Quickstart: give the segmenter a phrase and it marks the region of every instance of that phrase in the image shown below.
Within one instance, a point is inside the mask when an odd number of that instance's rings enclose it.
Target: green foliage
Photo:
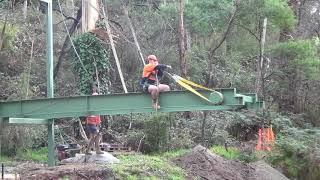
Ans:
[[[109,92],[109,78],[108,74],[110,67],[109,58],[109,54],[105,47],[102,44],[99,39],[94,36],[93,34],[89,33],[85,33],[76,37],[73,41],[77,51],[81,59],[81,62],[78,58],[72,48],[71,49],[70,55],[73,60],[74,64],[74,71],[78,74],[79,78],[78,84],[79,90],[83,94],[91,94],[92,90],[93,83],[95,82],[96,74],[96,70],[99,75],[100,88],[100,92],[105,94]]]
[[[44,163],[48,161],[48,148],[46,147],[44,147],[37,150],[30,149],[22,150],[18,151],[16,158],[20,160],[31,161],[39,162]]]
[[[10,5],[11,2],[9,1],[1,1],[0,4],[0,8],[7,9],[9,9]]]
[[[287,0],[249,0],[245,1],[242,1],[240,7],[239,14],[238,16],[243,24],[246,24],[247,27],[255,26],[259,24],[252,24],[260,21],[264,18],[268,18],[269,25],[273,25],[269,27],[271,27],[279,29],[293,29],[293,28],[296,23],[295,15],[294,14],[292,10],[289,6],[287,2]]]
[[[183,155],[187,153],[188,151],[189,153],[189,150],[184,149],[180,149],[176,150],[174,150],[168,151],[157,155],[166,159],[171,159],[182,156]]]
[[[169,139],[166,145],[167,148],[170,149],[174,149],[189,148],[193,147],[195,144],[194,140],[194,136],[190,133],[192,131],[188,128],[184,128],[180,127],[182,128],[170,128],[169,135],[170,133]]]
[[[140,141],[144,136],[144,134],[142,130],[135,129],[131,129],[133,130],[127,131],[124,141],[123,139],[122,142],[125,141],[127,145],[135,149],[137,149],[139,145]]]
[[[256,154],[256,153],[241,152],[238,158],[238,160],[246,163],[254,162],[258,160],[258,158]]]
[[[12,49],[13,45],[14,39],[16,36],[18,32],[18,27],[15,25],[11,24],[7,22],[6,26],[4,28],[4,25],[5,23],[0,22],[0,39],[2,39],[3,40],[1,49]],[[2,33],[3,29],[4,31],[4,37],[1,37]]]
[[[223,30],[228,20],[228,16],[230,12],[233,5],[233,0],[189,0],[188,3],[185,3],[184,18],[184,23],[188,30],[190,30],[195,33],[202,35],[207,35],[215,31],[219,31]],[[176,24],[178,23],[178,10],[177,3],[167,3],[166,5],[162,4],[160,7],[160,12],[164,18],[171,23]]]
[[[238,159],[240,155],[240,151],[236,148],[232,147],[228,147],[228,151],[226,150],[224,146],[214,146],[210,148],[210,152],[211,150],[212,152],[217,154],[227,159],[233,160],[237,160]]]
[[[320,60],[318,56],[317,50],[318,44],[316,40],[298,40],[294,41],[290,41],[282,43],[280,43],[272,48],[272,53],[277,56],[283,58],[283,60],[289,60],[290,63],[292,67],[290,68],[296,68],[305,73],[308,77],[312,79],[319,78],[318,73],[319,75],[320,69]]]
[[[308,177],[311,177],[306,179],[315,180],[320,178],[320,174],[315,172],[319,167],[318,163],[320,159],[319,160],[320,148],[319,150],[320,140],[319,142],[320,129],[305,129],[289,128],[283,131],[277,137],[274,151],[269,158],[272,164],[282,167],[287,170],[287,174],[289,177],[301,179]]]
[[[145,138],[145,146],[144,151],[147,152],[158,152],[165,149],[164,148],[168,141],[168,115],[166,114],[156,114],[147,119],[144,123],[144,129],[146,137]]]
[[[0,155],[0,162],[2,162],[7,163],[12,161],[12,158],[4,155]]]
[[[286,129],[291,128],[293,127],[293,123],[292,122],[288,117],[283,116],[279,116],[272,119],[272,121],[273,127],[276,132],[279,132]]]
[[[171,24],[177,24],[178,22],[178,13],[177,4],[175,3],[169,3],[165,5],[163,3],[160,7],[160,12],[159,12],[163,19],[164,19]]]
[[[119,179],[173,179],[171,180],[185,179],[185,173],[181,168],[174,166],[164,158],[160,156],[135,155],[131,155],[129,156],[119,156],[120,163],[111,165],[113,171]]]
[[[210,148],[210,151],[223,157],[230,160],[237,160],[248,163],[251,162],[255,161],[257,160],[257,156],[253,153],[250,154],[243,151],[243,152],[234,147],[228,147],[228,150],[226,150],[224,146],[214,146]]]
[[[188,72],[191,76],[192,74],[192,79],[197,80],[196,82],[200,84],[204,84],[206,83],[205,81],[208,77],[209,76],[208,72],[209,64],[210,64],[207,50],[203,48],[197,47],[199,46],[193,46],[189,55],[189,63]]]
[[[47,135],[46,128],[32,127],[20,127],[6,126],[0,131],[3,131],[2,137],[1,137],[0,141],[2,149],[1,150],[2,155],[8,155],[6,156],[14,157],[19,151],[23,151],[25,149],[38,148],[42,146],[46,143],[47,139]]]
[[[287,0],[266,0],[265,3],[265,7],[266,7],[264,12],[265,12],[266,17],[270,18],[272,24],[282,29],[291,29],[291,31],[296,23],[296,21],[294,13],[290,7],[289,6]]]
[[[221,31],[224,27],[228,19],[229,18],[226,18],[230,12],[233,2],[234,1],[228,0],[192,0],[185,4],[185,17],[186,25],[195,32],[202,34],[207,34],[212,32],[216,30],[220,30]]]

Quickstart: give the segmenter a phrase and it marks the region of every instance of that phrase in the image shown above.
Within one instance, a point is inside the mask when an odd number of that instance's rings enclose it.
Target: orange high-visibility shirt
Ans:
[[[156,80],[155,74],[157,73],[155,69],[155,67],[158,65],[151,64],[147,64],[146,66],[145,64],[143,71],[142,78],[147,78],[151,80]]]

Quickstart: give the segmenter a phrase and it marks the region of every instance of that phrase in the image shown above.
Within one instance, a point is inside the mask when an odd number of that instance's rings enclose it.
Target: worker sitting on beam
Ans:
[[[146,92],[151,94],[152,102],[152,107],[155,109],[160,109],[160,106],[158,100],[158,96],[160,92],[169,91],[170,91],[170,87],[168,85],[164,84],[159,84],[159,78],[163,75],[163,71],[167,68],[171,68],[171,66],[162,64],[159,64],[157,57],[154,55],[150,55],[147,57],[148,63],[148,64],[144,66],[142,77],[140,84],[144,92]]]

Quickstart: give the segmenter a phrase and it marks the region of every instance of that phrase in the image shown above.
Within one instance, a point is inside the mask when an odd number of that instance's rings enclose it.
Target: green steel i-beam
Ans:
[[[48,125],[49,121],[48,119],[44,119],[28,118],[6,118],[3,120],[7,122],[5,123],[12,124],[22,124],[39,125]]]
[[[0,121],[10,124],[44,124],[48,125],[48,166],[54,166],[54,154],[53,150],[54,146],[54,123],[52,118],[57,118],[94,115],[98,114],[103,115],[128,114],[133,113],[144,113],[155,112],[151,107],[151,99],[149,94],[143,93],[130,93],[128,94],[120,94],[89,96],[82,96],[58,98],[53,98],[4,102],[0,102]],[[223,97],[214,95],[211,91],[198,91],[202,94],[215,103],[215,105],[204,100],[192,93],[187,91],[173,91],[161,93],[159,98],[161,106],[160,112],[194,111],[197,110],[231,110],[239,108],[259,109],[264,107],[264,103],[258,100],[257,94],[238,94],[235,89],[218,89],[217,91],[221,93]]]
[[[133,113],[149,113],[154,111],[151,106],[151,99],[149,94],[143,93],[129,93],[127,94],[116,94],[92,96],[80,96],[70,97],[41,99],[4,102],[0,102],[0,117],[23,118],[39,118],[44,119],[55,118],[72,117],[92,115],[98,114],[103,115],[128,114]],[[231,110],[239,108],[249,108],[258,109],[263,106],[263,102],[256,101],[255,97],[251,95],[238,94],[235,89],[218,89],[217,91],[221,92],[223,96],[222,104],[214,105],[187,91],[173,91],[161,93],[159,98],[161,109],[157,112],[172,112],[185,111],[208,110]],[[198,91],[209,98],[211,91]]]

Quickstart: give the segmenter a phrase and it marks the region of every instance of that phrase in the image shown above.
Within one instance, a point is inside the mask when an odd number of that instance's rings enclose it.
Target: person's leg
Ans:
[[[96,154],[104,154],[101,150],[100,145],[100,141],[102,136],[100,132],[99,131],[99,125],[96,125],[97,129],[97,134],[96,134],[94,142],[95,142],[95,148]]]
[[[161,107],[158,107],[158,102],[157,102],[159,91],[158,92],[158,87],[154,85],[149,85],[148,90],[151,95],[152,101],[152,106],[155,110],[156,109]]]
[[[159,84],[158,87],[159,92],[161,92],[170,91],[170,87],[168,85],[164,84]]]
[[[102,137],[100,133],[98,133],[95,137],[95,148],[96,154],[104,154],[101,150],[100,146],[100,142],[101,138]]]
[[[151,95],[152,99],[157,99],[158,95],[158,87],[154,85],[149,85],[148,90]]]
[[[88,146],[85,152],[86,154],[91,155],[90,150],[91,152],[91,148],[95,142],[95,138],[98,133],[97,132],[96,126],[94,125],[89,124],[88,126],[87,124],[87,128],[89,132],[90,138]]]
[[[164,84],[159,84],[158,87],[158,94],[161,92],[170,91],[170,87],[168,85]],[[158,106],[158,110],[160,107],[159,103],[160,105],[159,101],[157,102]]]
[[[87,149],[86,148],[85,154],[90,155],[91,155],[90,150],[91,152],[91,147],[93,146],[95,138],[95,135],[91,133],[90,132],[90,137]]]

